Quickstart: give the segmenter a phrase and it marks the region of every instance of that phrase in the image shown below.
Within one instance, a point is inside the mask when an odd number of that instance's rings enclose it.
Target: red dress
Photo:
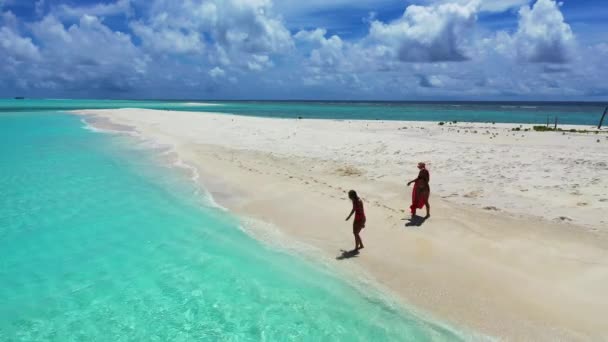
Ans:
[[[430,193],[430,185],[429,187],[430,175],[427,169],[421,169],[419,175],[414,184],[412,192],[412,204],[410,207],[412,215],[416,213],[416,209],[420,209],[424,207],[428,202],[429,197]]]
[[[355,225],[360,225],[362,229],[365,226],[366,218],[364,211],[363,203],[361,199],[359,199],[355,202],[353,202],[353,210],[355,211],[354,222]]]

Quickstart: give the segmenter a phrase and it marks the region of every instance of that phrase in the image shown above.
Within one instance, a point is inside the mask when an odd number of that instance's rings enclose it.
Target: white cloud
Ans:
[[[328,66],[336,66],[340,63],[345,60],[344,49],[345,44],[338,35],[334,35],[329,38],[322,41],[321,48],[313,50],[311,53],[311,61],[315,64],[321,66],[321,65]]]
[[[208,50],[208,57],[210,64],[219,64],[225,66],[229,66],[231,63],[229,55],[223,47],[216,44],[211,47],[213,48]]]
[[[285,28],[281,19],[272,13],[272,4],[270,0],[188,0],[180,2],[165,0],[156,0],[151,3],[149,18],[146,23],[153,28],[156,33],[169,29],[185,32],[195,32],[208,35],[226,52],[256,54],[264,54],[281,53],[289,50],[293,47],[293,43],[290,32]],[[155,39],[152,37],[140,37],[144,39]]]
[[[19,26],[17,17],[11,11],[8,11],[0,13],[0,56],[5,57],[5,63],[10,63],[10,64],[22,62],[38,60],[40,56],[39,48],[35,45],[30,37],[22,36],[19,31]]]
[[[320,28],[316,28],[318,29],[308,31],[304,30],[301,30],[297,32],[294,36],[294,38],[298,39],[298,40],[310,42],[321,43],[325,40],[325,36],[328,30]]]
[[[452,3],[446,3],[437,5],[427,6],[409,5],[400,19],[390,23],[385,23],[373,20],[367,40],[373,44],[382,45],[393,57],[405,62],[428,62],[451,61],[463,61],[469,58],[466,52],[469,36],[476,22],[477,5],[473,3],[464,4]]]
[[[328,38],[325,37],[327,30],[318,28],[317,29],[309,31],[304,30],[297,32],[294,36],[297,40],[314,44],[316,48],[311,51],[309,60],[313,66],[331,68],[344,68],[347,61],[346,55],[351,47],[349,43],[344,42],[338,35],[333,35]]]
[[[190,31],[184,33],[177,29],[163,28],[155,29],[140,22],[132,22],[130,26],[134,34],[141,38],[143,46],[147,49],[157,52],[164,52],[173,54],[190,53],[199,53],[203,51],[204,45],[198,32]]]
[[[259,55],[253,54],[255,55],[251,55],[251,59],[247,62],[247,68],[251,71],[260,71],[264,69],[272,66],[273,64],[269,57],[266,55]]]
[[[85,86],[89,88],[100,88],[114,90],[129,89],[136,81],[140,75],[145,73],[148,62],[146,58],[133,44],[129,35],[113,31],[102,23],[98,17],[86,15],[80,18],[79,23],[66,28],[56,17],[49,15],[42,20],[30,25],[32,31],[37,40],[41,42],[41,53],[45,64],[37,66],[44,69],[39,72],[43,81],[59,83],[69,87]]]
[[[510,9],[515,8],[519,8],[522,6],[529,4],[531,0],[480,0],[480,10],[490,12],[503,12]]]
[[[99,0],[96,5],[61,6],[45,0],[37,0],[39,14],[50,9],[50,14],[31,23],[8,12],[0,13],[0,56],[8,63],[0,63],[0,91],[17,87],[40,88],[94,95],[121,92],[140,90],[139,96],[196,96],[204,93],[211,96],[229,97],[241,92],[246,97],[298,96],[302,97],[397,98],[424,96],[452,96],[456,97],[505,96],[608,96],[608,87],[603,86],[606,73],[603,66],[608,55],[608,46],[576,25],[578,43],[554,0],[524,0],[409,0],[398,20],[382,22],[384,11],[377,16],[367,14],[387,4],[393,5],[397,0],[323,1],[267,0]],[[363,37],[355,38],[336,29],[346,21],[336,20],[323,25],[331,16],[324,14],[320,20],[311,19],[319,9],[332,12],[343,6],[361,12],[361,25],[370,29]],[[496,17],[489,16],[478,26],[476,16],[482,12],[504,12],[499,18],[519,24],[510,30],[496,32],[485,22]],[[127,20],[129,32],[137,37],[134,42],[129,34],[116,31]],[[314,28],[290,34],[285,25],[294,28]],[[122,18],[103,18],[118,15],[126,15]],[[18,4],[17,0],[10,0],[9,6]]]
[[[34,45],[31,39],[27,37],[22,37],[16,32],[7,27],[0,27],[0,50],[3,56],[11,58],[16,61],[21,61],[36,60],[40,58],[40,54],[36,45]]]
[[[479,11],[488,12],[503,12],[512,9],[517,9],[525,5],[529,4],[531,0],[427,0],[426,3],[435,5],[440,4],[444,4],[449,3],[463,5],[471,5],[476,7]]]
[[[281,21],[275,17],[266,16],[266,12],[270,10],[270,1],[255,1],[234,0],[224,2],[220,13],[220,19],[215,29],[215,36],[218,41],[225,41],[230,47],[234,47],[250,53],[270,53],[284,51],[292,47],[293,43],[291,39],[291,34],[283,25]]]
[[[317,73],[354,73],[396,70],[396,66],[401,63],[394,55],[394,49],[388,47],[384,45],[371,42],[367,39],[359,41],[352,42],[344,40],[337,35],[332,35],[326,38],[326,29],[316,29],[309,31],[300,31],[294,35],[297,41],[312,46],[307,62],[310,71]]]
[[[222,68],[218,67],[214,67],[213,69],[209,70],[208,74],[213,78],[219,78],[224,76],[225,75],[225,71]]]
[[[530,62],[540,63],[544,62],[549,63],[565,63],[571,60],[574,48],[575,38],[570,26],[566,23],[557,3],[553,0],[538,0],[532,8],[525,6],[520,9],[519,14],[519,24],[518,29],[513,38],[516,49],[519,57]]]
[[[131,10],[131,0],[118,0],[113,3],[100,3],[95,5],[75,7],[64,4],[62,4],[52,11],[56,16],[61,17],[79,18],[85,15],[101,17],[105,16],[124,15],[128,15]]]
[[[332,31],[336,30],[343,29],[343,23],[337,18],[340,12],[348,12],[349,16],[353,13],[366,13],[361,16],[366,17],[367,13],[381,9],[393,8],[396,6],[401,6],[407,1],[401,0],[330,0],[275,0],[273,4],[274,9],[285,19],[285,25],[293,31],[297,31],[306,28],[323,27],[328,28]]]

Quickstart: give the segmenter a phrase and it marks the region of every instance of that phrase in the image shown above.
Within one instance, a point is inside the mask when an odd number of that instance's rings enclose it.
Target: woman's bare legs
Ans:
[[[364,248],[364,246],[362,242],[362,240],[359,234],[362,229],[361,227],[355,227],[357,226],[353,227],[353,232],[355,239],[355,250],[362,249]]]

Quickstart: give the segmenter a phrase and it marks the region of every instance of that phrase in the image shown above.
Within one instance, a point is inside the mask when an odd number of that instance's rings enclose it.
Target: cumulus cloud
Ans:
[[[383,46],[396,58],[405,62],[429,62],[452,61],[463,61],[469,59],[466,52],[469,35],[475,24],[478,6],[475,2],[465,4],[455,3],[445,3],[437,5],[427,6],[412,5],[407,7],[403,16],[399,19],[390,23],[384,23],[380,21],[372,21],[368,38],[371,43]]]
[[[494,12],[503,12],[510,9],[515,8],[520,8],[521,6],[529,4],[531,0],[481,0],[479,4],[481,11]]]
[[[345,49],[347,44],[337,35],[333,35],[328,38],[325,37],[327,31],[324,29],[314,29],[316,30],[307,31],[303,30],[296,33],[294,37],[298,40],[315,44],[316,48],[311,51],[310,56],[310,61],[314,66],[323,67],[337,67],[341,64],[346,63]]]
[[[194,31],[189,31],[185,33],[179,30],[170,28],[155,28],[146,25],[140,22],[132,22],[130,26],[134,34],[141,38],[143,47],[156,52],[164,52],[173,54],[194,53],[199,53],[203,51],[204,45],[198,32]]]
[[[30,61],[34,61],[40,59],[40,53],[38,47],[33,42],[31,38],[21,35],[18,28],[18,22],[16,17],[12,12],[8,11],[0,14],[0,55],[5,58],[5,63],[10,63],[11,64]]]
[[[41,21],[31,25],[32,31],[45,47],[45,52],[54,53],[66,57],[79,57],[70,59],[77,62],[82,61],[86,64],[91,63],[95,64],[100,63],[110,64],[110,62],[120,64],[121,59],[131,62],[131,58],[139,54],[129,35],[121,32],[112,30],[102,23],[100,19],[94,16],[85,15],[80,18],[79,23],[66,28],[63,23],[53,16],[47,16]]]
[[[571,60],[574,48],[575,38],[570,26],[566,23],[557,3],[553,0],[538,0],[533,7],[523,6],[519,12],[519,24],[518,29],[513,37],[515,46],[519,57],[527,61],[537,63],[566,63]]]
[[[111,30],[97,17],[85,15],[75,24],[66,28],[56,17],[49,15],[39,22],[32,24],[31,29],[37,40],[41,42],[41,53],[44,59],[44,64],[35,66],[41,69],[39,77],[45,81],[69,87],[76,87],[99,88],[111,90],[119,90],[130,89],[138,79],[138,75],[144,74],[146,70],[147,60],[133,44],[129,35]]]
[[[607,73],[602,67],[608,55],[608,46],[594,38],[585,41],[585,31],[577,31],[577,39],[561,13],[562,9],[555,0],[411,0],[396,20],[385,21],[385,14],[367,15],[382,6],[373,0],[326,2],[314,0],[308,2],[265,0],[100,0],[81,5],[65,0],[31,0],[30,15],[19,18],[9,12],[0,12],[0,91],[8,93],[18,88],[65,90],[65,94],[130,94],[124,96],[199,96],[205,93],[227,98],[238,92],[245,97],[272,97],[283,96],[309,98],[408,98],[429,96],[480,97],[528,96],[606,96],[608,87],[602,86]],[[324,26],[323,20],[300,23],[313,17],[318,9],[332,11],[341,6],[359,11],[364,32],[342,34],[333,21]],[[488,22],[498,17],[487,12],[501,13],[500,19],[512,19],[513,26],[498,32]],[[8,0],[5,7],[17,10],[17,0]],[[286,27],[297,28],[292,34]]]
[[[210,36],[214,42],[229,52],[242,52],[252,54],[266,54],[283,52],[293,47],[293,43],[290,32],[286,29],[280,18],[272,14],[272,4],[270,0],[191,0],[180,2],[165,0],[156,0],[151,3],[149,18],[146,24],[153,28],[153,32],[161,32],[165,29],[190,33],[196,32]],[[162,39],[162,37],[146,36],[140,36],[143,40]]]
[[[294,36],[294,38],[295,38],[302,41],[320,43],[322,44],[325,40],[325,36],[328,30],[320,28],[316,28],[318,29],[308,31],[306,30],[301,30],[297,32]]]
[[[428,0],[427,3],[436,4],[454,3],[462,5],[472,5],[477,7],[479,11],[488,12],[503,12],[515,8],[519,9],[521,6],[529,4],[531,0]]]
[[[0,48],[1,54],[7,58],[11,58],[14,62],[20,62],[37,60],[41,57],[38,49],[33,43],[31,39],[27,37],[22,37],[16,32],[7,27],[0,27]]]
[[[213,78],[219,78],[224,76],[225,75],[225,71],[222,68],[218,67],[214,67],[213,69],[209,70],[208,74]]]
[[[222,5],[217,7],[220,9],[217,23],[213,30],[215,38],[220,42],[223,42],[229,46],[251,53],[256,53],[279,52],[290,48],[293,44],[290,33],[278,18],[267,15],[270,10],[271,1],[257,1],[234,0],[230,1],[221,1]]]
[[[307,63],[314,68],[310,70],[317,73],[322,69],[326,72],[351,72],[392,71],[402,69],[397,63],[417,63],[462,62],[469,60],[467,51],[475,23],[478,6],[477,2],[443,3],[426,6],[411,5],[406,8],[401,18],[387,23],[376,20],[371,21],[368,35],[359,41],[346,41],[336,34],[327,36],[327,30],[320,28],[312,30],[301,30],[293,36],[300,43],[312,46]]]
[[[118,0],[113,3],[102,3],[86,6],[71,6],[64,4],[59,5],[53,12],[57,17],[75,18],[79,18],[85,15],[101,17],[119,15],[128,15],[131,10],[131,4],[130,0]],[[41,0],[41,1],[43,5],[43,0]],[[37,3],[36,7],[38,7]]]
[[[255,54],[251,56],[250,60],[247,61],[247,68],[251,71],[260,71],[273,65],[271,60],[270,59],[267,55],[259,55]]]

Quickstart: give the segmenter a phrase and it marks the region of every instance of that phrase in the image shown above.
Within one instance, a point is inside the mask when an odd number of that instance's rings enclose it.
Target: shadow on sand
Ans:
[[[419,227],[430,217],[423,217],[416,215],[415,215],[408,219],[407,218],[408,222],[404,225],[407,227]]]
[[[341,254],[335,258],[338,260],[341,260],[353,258],[358,256],[359,255],[359,251],[357,250],[352,250],[348,251],[344,250],[341,250]]]

